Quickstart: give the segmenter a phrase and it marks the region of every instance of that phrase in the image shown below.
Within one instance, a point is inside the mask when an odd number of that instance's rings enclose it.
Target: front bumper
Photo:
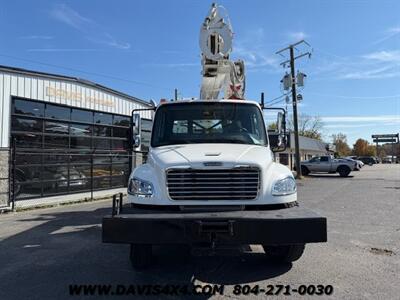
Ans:
[[[283,209],[247,211],[201,212],[185,212],[175,211],[171,212],[140,209],[136,208],[127,210],[125,207],[122,213],[104,217],[102,224],[102,240],[106,243],[153,244],[190,244],[214,242],[224,244],[253,244],[276,245],[314,243],[327,241],[327,224],[326,219],[307,209],[298,207],[292,207]]]

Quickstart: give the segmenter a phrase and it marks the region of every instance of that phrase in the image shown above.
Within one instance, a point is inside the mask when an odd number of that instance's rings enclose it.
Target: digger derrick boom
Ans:
[[[243,60],[231,61],[229,58],[232,48],[233,33],[228,16],[222,17],[219,10],[220,6],[213,4],[208,15],[205,19],[200,30],[200,48],[202,52],[202,81],[200,93],[200,99],[216,100],[223,90],[225,99],[243,99],[245,90],[245,70]]]

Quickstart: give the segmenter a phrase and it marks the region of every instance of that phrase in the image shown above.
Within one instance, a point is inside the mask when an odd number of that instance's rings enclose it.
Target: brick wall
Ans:
[[[0,149],[0,207],[6,205],[8,205],[9,191],[9,150],[5,148],[1,148],[3,149]]]

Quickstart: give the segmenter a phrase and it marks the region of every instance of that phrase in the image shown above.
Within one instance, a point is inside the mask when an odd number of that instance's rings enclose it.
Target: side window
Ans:
[[[325,157],[321,157],[320,161],[323,162],[328,162],[329,161],[328,157],[324,156]]]
[[[94,123],[100,124],[104,124],[111,125],[112,123],[112,115],[110,114],[99,112],[95,112],[94,115]]]
[[[263,126],[260,124],[258,124],[258,120],[255,114],[253,114],[252,117],[253,128],[252,133],[253,133],[260,137],[261,136],[260,131],[260,126]]]
[[[320,157],[315,157],[313,158],[309,161],[314,163],[315,162],[319,162],[320,161]]]
[[[48,104],[46,104],[45,114],[46,118],[51,118],[61,120],[70,120],[71,110],[71,108],[64,107],[56,105]]]
[[[15,99],[14,103],[13,112],[15,114],[27,115],[28,116],[43,117],[44,115],[44,107],[45,107],[44,103],[42,103],[31,101],[19,99]]]
[[[142,133],[141,131],[142,139],[142,150],[144,151],[148,151],[150,143],[152,126],[152,120],[142,118],[141,121]]]
[[[91,111],[82,110],[73,108],[71,114],[71,119],[74,121],[89,123],[93,123],[93,112]]]

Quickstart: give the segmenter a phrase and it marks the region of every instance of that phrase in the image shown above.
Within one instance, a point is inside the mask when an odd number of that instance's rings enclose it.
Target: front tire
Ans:
[[[285,245],[275,246],[263,245],[264,250],[267,257],[280,262],[287,262],[287,263],[296,261],[301,257],[304,252],[305,246],[305,244],[296,244],[292,245]]]
[[[143,269],[149,266],[151,262],[152,256],[152,245],[144,244],[131,244],[130,247],[130,261],[133,268],[137,270]]]
[[[347,177],[350,173],[351,171],[349,167],[345,166],[339,166],[337,170],[338,174],[339,172],[340,177]]]
[[[301,166],[301,169],[302,175],[306,175],[305,176],[309,175],[310,172],[308,168],[304,166]]]

